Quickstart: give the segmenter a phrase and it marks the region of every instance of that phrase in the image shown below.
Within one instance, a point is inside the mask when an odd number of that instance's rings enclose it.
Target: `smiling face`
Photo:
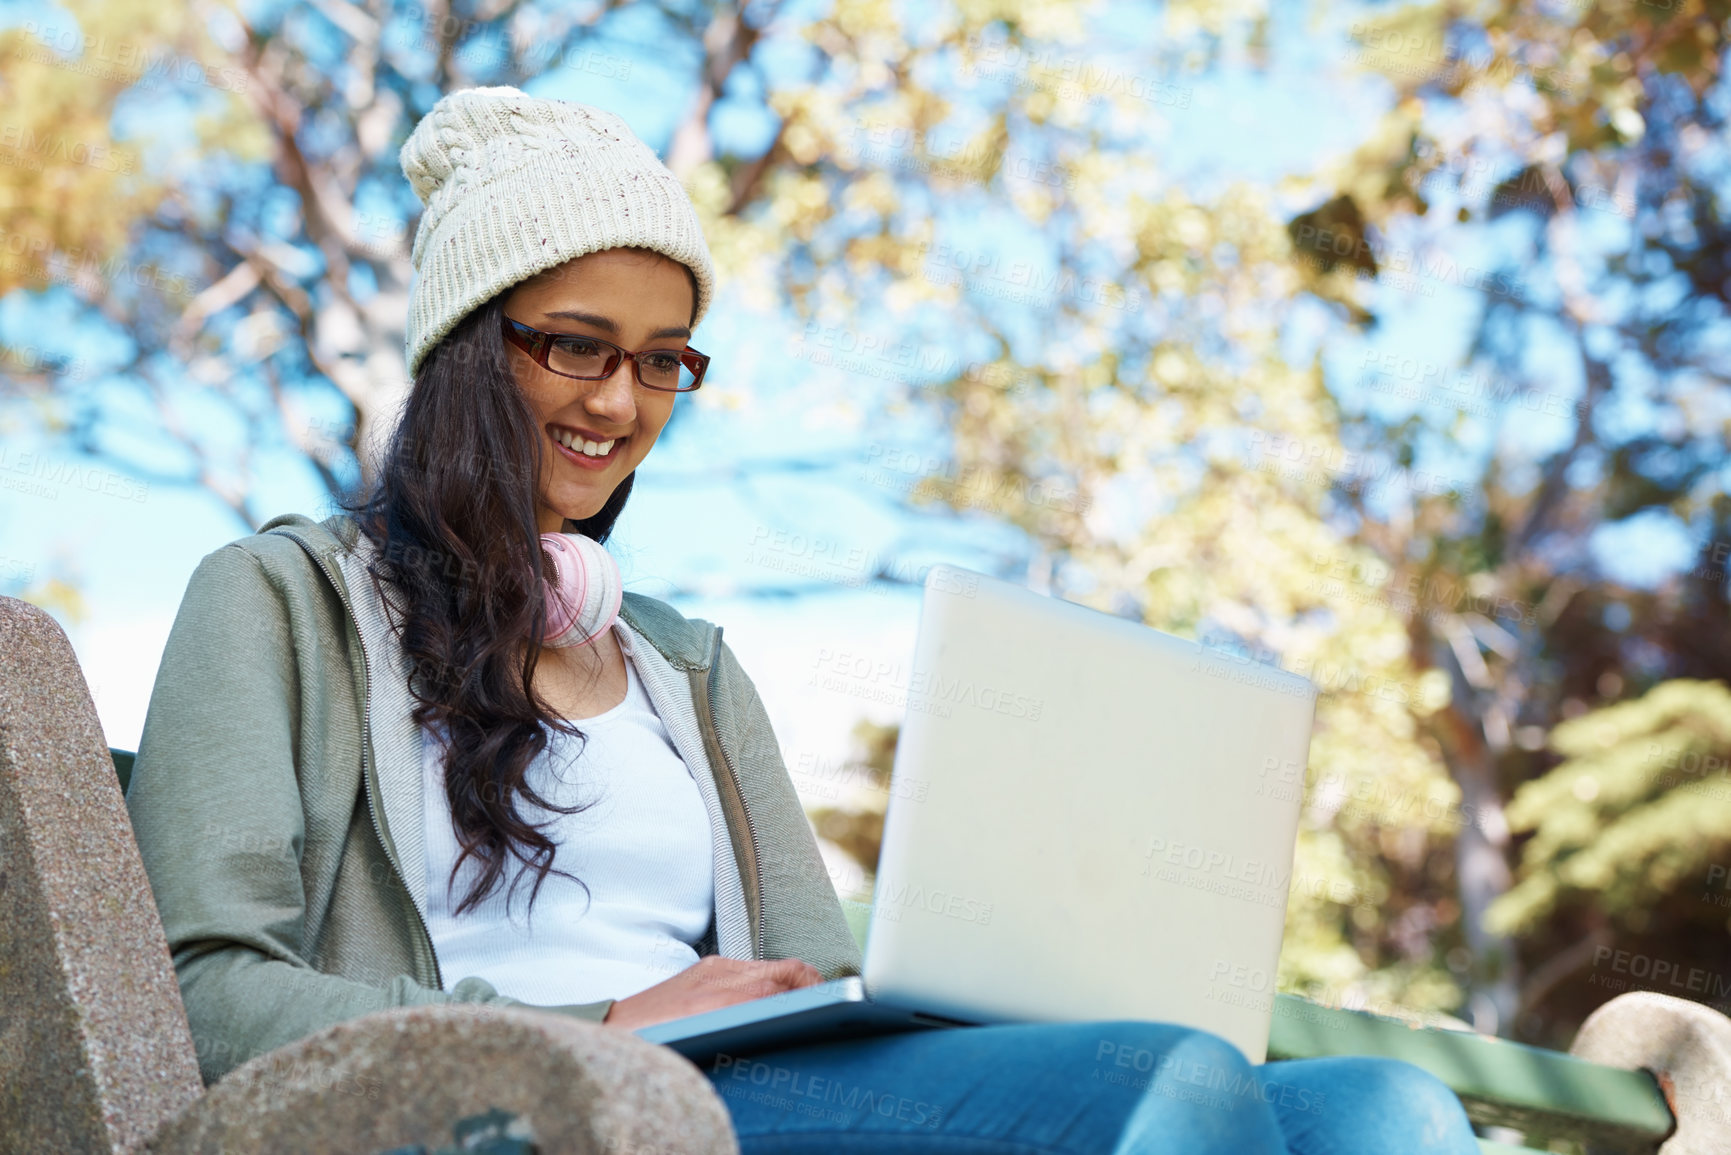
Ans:
[[[537,487],[537,520],[539,532],[558,532],[566,519],[582,520],[598,513],[611,494],[645,458],[671,415],[677,394],[640,387],[630,361],[622,360],[610,378],[598,381],[578,380],[543,369],[523,349],[507,344],[512,371],[550,445]],[[659,254],[612,248],[575,259],[519,284],[504,300],[505,316],[548,333],[596,337],[635,352],[685,349],[695,302],[691,279],[683,266]]]

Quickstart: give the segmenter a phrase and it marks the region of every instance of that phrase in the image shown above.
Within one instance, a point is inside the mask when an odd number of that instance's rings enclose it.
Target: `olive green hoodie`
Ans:
[[[419,730],[409,715],[408,667],[377,585],[363,572],[373,544],[341,513],[322,522],[292,514],[206,556],[194,570],[162,656],[127,796],[134,831],[164,926],[206,1083],[249,1059],[342,1020],[388,1007],[443,1002],[521,1006],[481,978],[442,974],[424,920],[427,888],[422,828]],[[858,973],[861,958],[785,768],[762,701],[716,627],[651,598],[627,592],[616,634],[701,791],[710,814],[716,872],[714,921],[698,952],[740,958],[802,958],[829,978]],[[605,1017],[611,1001],[548,1009],[593,1019]]]

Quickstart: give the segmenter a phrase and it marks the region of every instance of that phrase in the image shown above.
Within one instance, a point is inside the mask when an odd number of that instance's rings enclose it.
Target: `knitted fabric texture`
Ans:
[[[513,87],[477,87],[443,96],[416,126],[398,155],[402,169],[425,208],[410,251],[413,273],[405,347],[411,376],[430,351],[469,313],[501,291],[537,273],[583,255],[616,247],[638,247],[658,252],[691,269],[697,283],[696,319],[701,319],[712,298],[714,270],[695,210],[678,180],[616,114],[582,104],[532,97]]]

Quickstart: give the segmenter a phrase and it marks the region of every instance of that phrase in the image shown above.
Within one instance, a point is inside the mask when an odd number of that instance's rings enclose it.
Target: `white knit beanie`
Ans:
[[[537,98],[511,87],[476,87],[447,94],[420,120],[399,153],[401,167],[425,208],[414,237],[406,350],[411,377],[425,357],[466,315],[501,291],[541,271],[586,254],[616,247],[638,247],[656,251],[691,269],[697,284],[696,319],[701,319],[713,295],[713,268],[696,213],[680,182],[616,114],[576,103]]]

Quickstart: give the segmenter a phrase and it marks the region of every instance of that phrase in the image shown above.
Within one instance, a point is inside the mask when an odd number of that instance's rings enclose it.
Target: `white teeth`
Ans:
[[[566,448],[592,456],[605,456],[610,452],[617,439],[612,439],[599,443],[581,438],[567,430],[554,430],[554,438]]]

